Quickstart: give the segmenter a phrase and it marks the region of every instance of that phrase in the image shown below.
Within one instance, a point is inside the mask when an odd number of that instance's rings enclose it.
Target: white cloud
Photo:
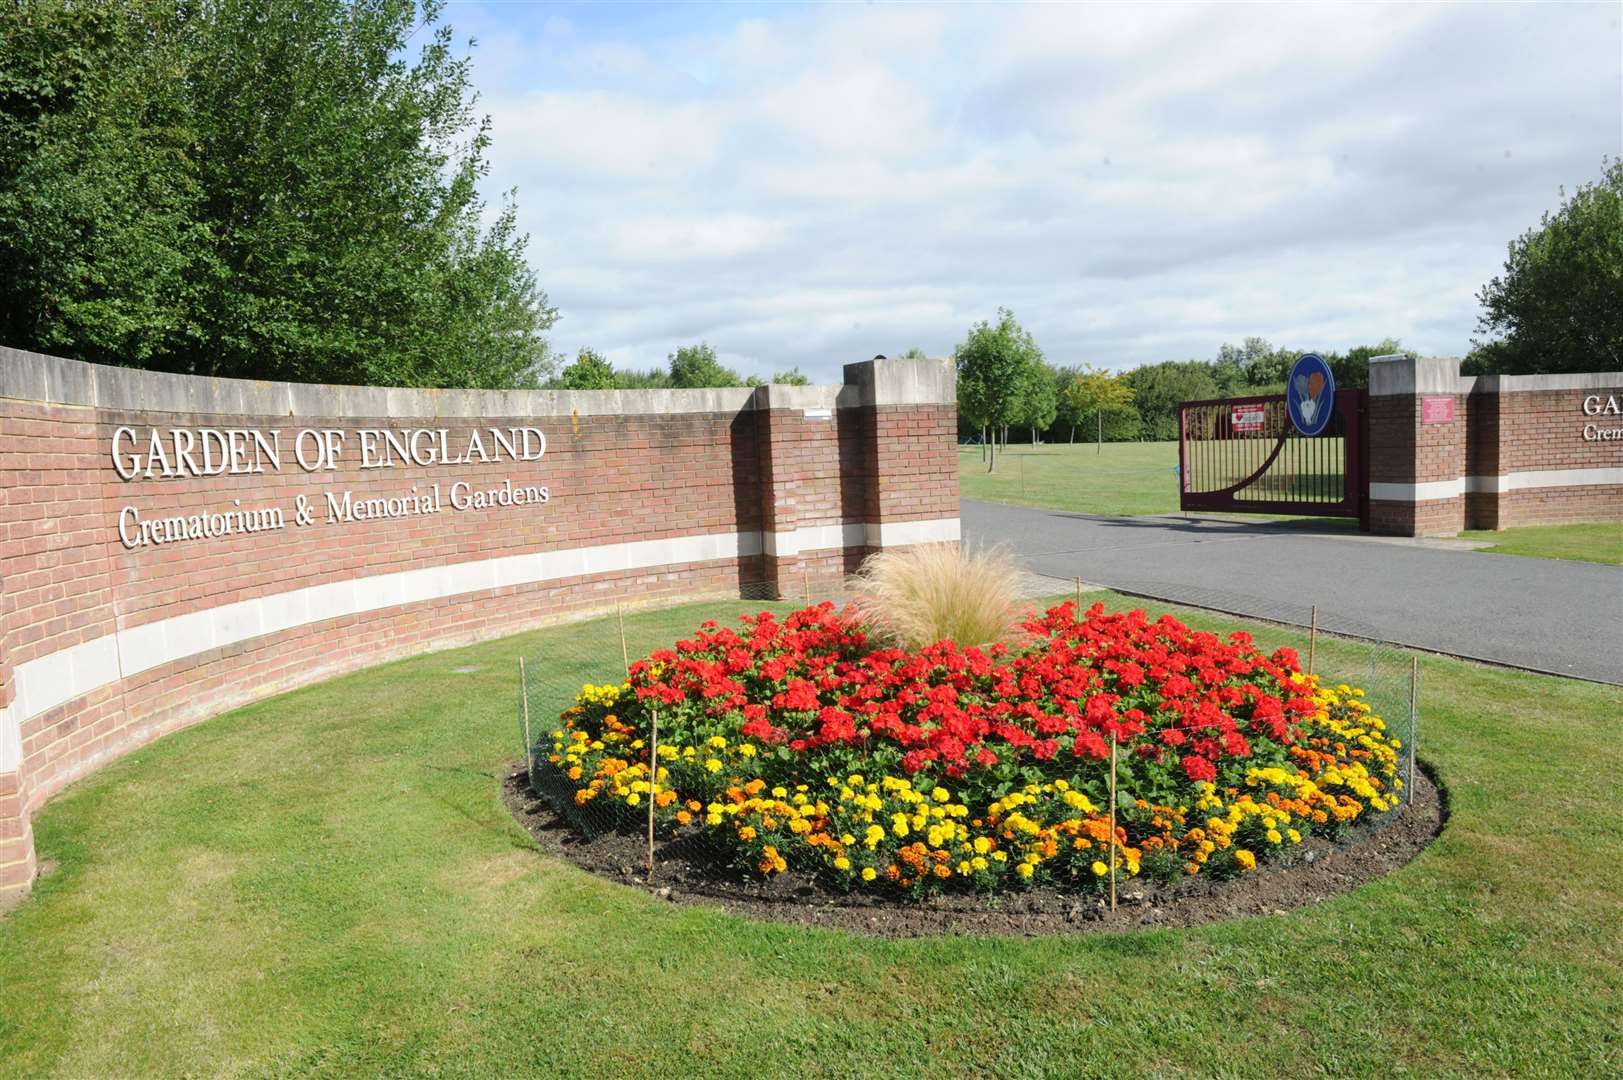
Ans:
[[[918,345],[945,354],[973,322],[1009,305],[1056,360],[1113,365],[1213,354],[1220,343],[1257,332],[1284,344],[1336,349],[1394,334],[1425,353],[1460,354],[1475,328],[1477,289],[1500,268],[1506,243],[1623,147],[1623,37],[1615,4],[1542,6],[835,6],[731,16],[726,8],[698,9],[711,26],[639,19],[607,26],[601,7],[589,26],[555,19],[531,30],[498,13],[452,9],[482,26],[474,73],[494,122],[490,193],[515,185],[536,271],[564,316],[554,334],[561,351],[591,344],[620,362],[646,367],[701,336],[758,374],[798,365],[819,379],[835,380],[843,362]]]

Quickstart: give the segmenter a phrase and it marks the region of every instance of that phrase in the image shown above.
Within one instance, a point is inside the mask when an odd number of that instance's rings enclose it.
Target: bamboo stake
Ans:
[[[1311,620],[1307,674],[1312,675],[1314,668],[1317,626],[1317,612],[1316,605],[1311,608]]]
[[[649,751],[650,762],[649,781],[649,798],[647,818],[647,867],[648,879],[651,883],[654,868],[655,812],[655,804],[657,792],[657,780],[658,718],[657,709],[651,712],[651,729]]]
[[[617,615],[620,641],[622,648],[623,667],[629,680],[629,659],[623,617],[623,604],[617,602]]]
[[[1408,779],[1406,791],[1406,803],[1412,806],[1413,796],[1416,783],[1416,732],[1418,713],[1418,655],[1411,655],[1411,688],[1408,751]]]
[[[519,659],[520,686],[525,747],[526,776],[530,776],[533,747],[530,730],[529,713],[527,694],[527,683],[524,659],[521,655]]]
[[[1110,753],[1109,797],[1110,804],[1109,825],[1110,829],[1109,844],[1109,883],[1110,909],[1113,913],[1117,907],[1116,884],[1116,815],[1117,743],[1114,733],[1111,738]]]
[[[809,567],[803,562],[802,566],[803,586],[803,594],[809,606],[811,599],[809,583]]]
[[[1082,596],[1082,585],[1080,577],[1078,575],[1075,579],[1076,599],[1076,604],[1079,611],[1081,606]]]
[[[1024,497],[1026,493],[1024,474],[1024,454],[1018,458],[1019,478],[1021,495]]]

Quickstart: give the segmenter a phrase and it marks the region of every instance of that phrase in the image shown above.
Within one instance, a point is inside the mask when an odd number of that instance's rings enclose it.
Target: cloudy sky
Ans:
[[[1221,343],[1257,333],[1279,344],[1334,350],[1392,335],[1423,354],[1463,355],[1476,326],[1476,291],[1502,267],[1506,243],[1623,149],[1623,3],[1221,6],[451,4],[446,16],[460,38],[475,36],[474,76],[494,128],[489,197],[514,187],[533,266],[562,316],[552,336],[560,353],[592,345],[621,366],[653,366],[678,345],[706,339],[741,372],[767,374],[796,364],[819,381],[836,381],[841,363],[916,346],[946,356],[973,323],[1009,306],[1053,361],[1122,368],[1156,360],[1212,356]]]

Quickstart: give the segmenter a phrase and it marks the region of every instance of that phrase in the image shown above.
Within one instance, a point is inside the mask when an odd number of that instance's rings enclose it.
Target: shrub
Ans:
[[[965,645],[982,646],[1007,640],[1018,631],[1019,608],[1013,597],[1018,596],[1020,569],[1001,548],[969,552],[957,544],[928,544],[876,553],[867,559],[858,574],[858,613],[883,636],[907,648],[919,648],[945,639]]]
[[[1221,639],[1172,619],[1079,610],[1069,602],[1027,622],[1024,646],[979,649],[941,640],[916,651],[871,645],[856,612],[822,604],[776,620],[769,612],[745,619],[737,630],[706,623],[695,637],[636,662],[625,685],[587,686],[542,749],[540,788],[558,791],[566,815],[602,807],[629,826],[640,823],[652,798],[657,827],[666,835],[700,834],[721,843],[743,869],[768,875],[795,868],[854,889],[885,889],[910,895],[951,886],[989,891],[1040,883],[1096,891],[1113,864],[1126,875],[1240,875],[1313,833],[1333,838],[1354,821],[1377,817],[1399,805],[1398,747],[1357,690],[1302,674],[1289,648],[1265,656],[1242,631]],[[1107,780],[1112,743],[1118,748],[1117,822],[1111,832]],[[647,738],[656,709],[660,728],[657,774],[651,776]]]

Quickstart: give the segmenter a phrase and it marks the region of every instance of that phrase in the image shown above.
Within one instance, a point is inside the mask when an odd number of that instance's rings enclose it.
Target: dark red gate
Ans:
[[[1337,389],[1334,414],[1321,435],[1307,437],[1296,431],[1289,418],[1285,395],[1184,402],[1180,407],[1180,506],[1182,510],[1238,512],[1358,518],[1363,528],[1368,529],[1367,411],[1365,391],[1354,389]]]

